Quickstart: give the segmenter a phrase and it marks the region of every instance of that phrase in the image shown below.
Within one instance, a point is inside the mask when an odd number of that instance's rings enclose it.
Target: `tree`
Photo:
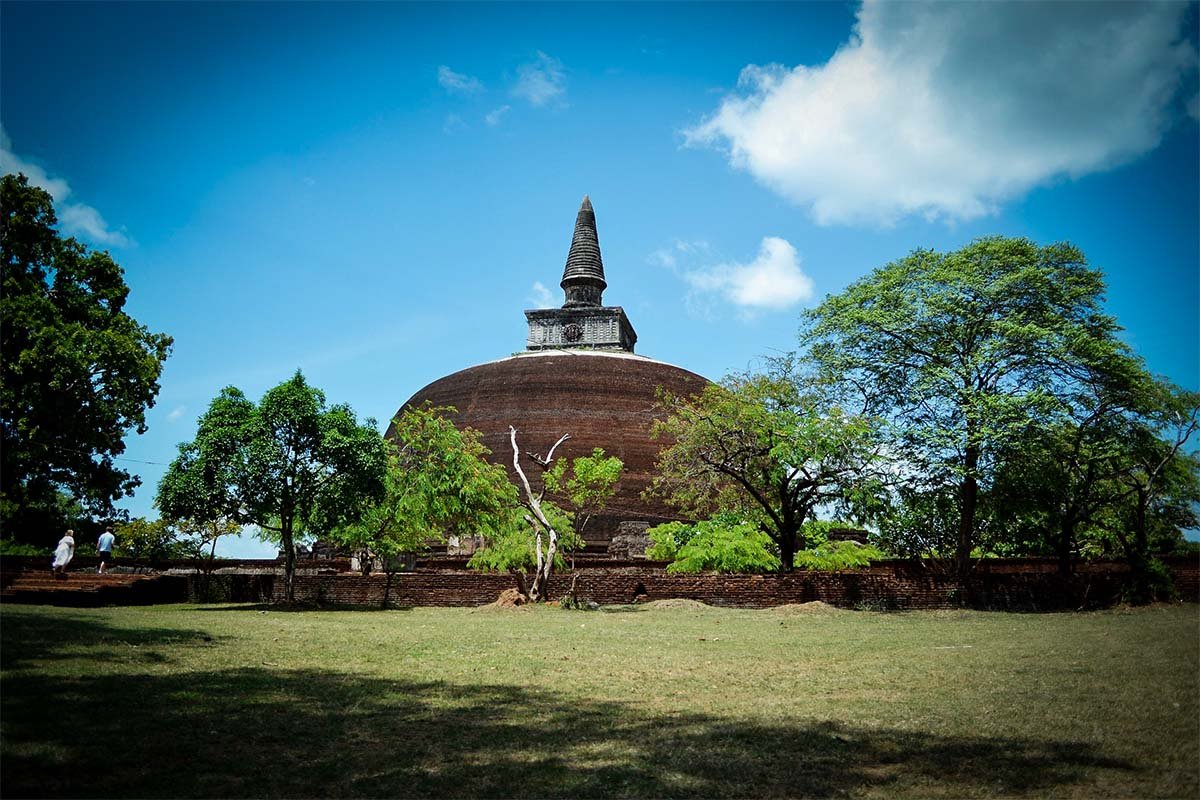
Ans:
[[[66,491],[94,515],[112,515],[112,502],[133,492],[141,480],[113,464],[124,451],[124,436],[130,431],[145,432],[145,411],[152,406],[159,390],[158,379],[173,342],[170,336],[152,333],[123,311],[129,292],[121,269],[108,253],[91,251],[74,239],[60,236],[50,194],[29,184],[24,175],[7,175],[0,180],[0,256],[3,266],[0,338],[2,384],[0,388],[0,516],[6,529],[17,536],[48,543],[61,534],[53,526],[59,491]]]
[[[124,522],[113,525],[118,553],[122,556],[133,559],[143,559],[155,563],[183,557],[184,553],[177,532],[169,522],[164,520],[149,520],[140,517]]]
[[[564,504],[569,506],[574,522],[573,527],[582,545],[584,531],[591,520],[605,509],[614,495],[623,472],[624,464],[618,457],[607,457],[603,448],[594,448],[592,455],[577,457],[571,462],[568,476],[567,460],[561,458],[542,476],[547,493],[564,498]],[[572,551],[572,569],[574,564]]]
[[[207,522],[226,519],[245,525],[255,525],[278,538],[285,560],[286,598],[293,602],[296,534],[322,535],[359,516],[366,504],[383,496],[387,456],[385,444],[371,420],[360,426],[351,407],[338,404],[327,409],[324,393],[308,385],[299,370],[292,378],[269,390],[256,405],[234,386],[225,388],[200,419],[195,440],[184,445],[159,484],[156,505],[169,518]]]
[[[1184,446],[1200,427],[1200,393],[1183,390],[1159,380],[1149,388],[1145,412],[1131,423],[1127,434],[1125,456],[1117,481],[1125,489],[1120,498],[1126,501],[1110,530],[1120,543],[1132,570],[1132,599],[1141,602],[1153,599],[1150,536],[1155,525],[1194,527],[1199,520],[1195,508],[1200,502],[1200,458],[1184,450]]]
[[[331,538],[358,553],[365,573],[375,559],[381,559],[389,578],[382,602],[387,605],[396,556],[426,550],[432,541],[445,541],[449,535],[490,535],[497,525],[511,519],[518,506],[516,490],[503,469],[485,460],[490,451],[480,443],[480,433],[470,428],[459,430],[446,415],[454,413],[454,408],[426,406],[406,409],[394,421],[384,493],[380,501],[369,503],[361,515],[336,529]]]
[[[872,421],[863,415],[847,413],[806,388],[791,358],[774,361],[768,373],[729,376],[719,384],[711,384],[693,399],[664,393],[659,400],[668,417],[655,423],[654,434],[674,441],[659,454],[659,474],[650,489],[696,519],[716,510],[737,510],[757,523],[778,547],[781,571],[792,571],[796,552],[805,547],[801,527],[816,507],[827,502],[855,505],[873,484],[868,472],[879,456]]]
[[[1121,351],[1115,321],[1100,310],[1105,285],[1099,271],[1089,267],[1079,249],[1063,243],[1041,247],[1026,239],[995,237],[980,239],[950,254],[921,249],[880,269],[806,313],[800,341],[828,381],[862,392],[871,412],[889,420],[894,453],[907,453],[910,472],[931,487],[953,485],[958,500],[955,557],[958,573],[966,575],[977,539],[976,519],[982,488],[991,480],[998,453],[1032,424],[1055,414],[1081,366]]]
[[[545,498],[547,488],[545,484],[535,492],[521,464],[516,429],[510,425],[510,438],[513,466],[520,481],[519,493],[522,512],[519,516],[499,520],[483,548],[475,553],[469,563],[473,568],[510,571],[516,576],[521,594],[531,602],[545,600],[549,580],[554,570],[563,567],[561,548],[574,549],[580,541],[574,529],[572,516]],[[526,454],[545,474],[555,470],[554,452],[570,435],[565,433],[549,450],[544,457],[533,453]]]
[[[201,598],[211,599],[210,592],[212,573],[216,565],[215,551],[220,537],[234,535],[241,531],[241,525],[229,519],[216,518],[205,521],[199,521],[187,519],[173,521],[172,526],[177,533],[180,555],[194,561],[203,578],[199,591]]]

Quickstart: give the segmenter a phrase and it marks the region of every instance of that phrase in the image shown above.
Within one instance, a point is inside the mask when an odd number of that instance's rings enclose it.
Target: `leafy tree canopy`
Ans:
[[[864,505],[874,494],[877,482],[870,474],[878,456],[875,426],[869,417],[846,412],[815,391],[798,373],[792,358],[774,360],[767,373],[730,376],[719,384],[710,384],[695,398],[683,398],[664,393],[660,401],[668,416],[655,424],[655,434],[674,442],[661,452],[652,491],[662,495],[690,516],[703,516],[715,510],[736,510],[743,518],[753,520],[778,548],[782,570],[791,570],[794,552],[805,547],[801,528],[816,506],[832,502],[850,510]]]
[[[158,395],[160,374],[173,342],[170,336],[152,333],[123,311],[129,292],[121,269],[108,253],[90,251],[76,239],[60,236],[50,194],[29,184],[24,175],[7,175],[0,179],[0,256],[4,268],[0,298],[0,349],[3,353],[0,390],[0,515],[8,532],[31,541],[52,543],[58,535],[54,510],[61,490],[74,497],[93,515],[111,515],[113,501],[130,494],[141,481],[113,463],[124,450],[124,436],[130,431],[145,432],[145,413]]]
[[[384,496],[387,462],[386,446],[371,420],[361,425],[348,405],[327,406],[323,392],[309,385],[299,371],[290,379],[268,391],[257,405],[234,387],[224,389],[201,418],[194,441],[180,445],[180,452],[159,484],[156,504],[165,517],[206,522],[223,519],[255,526],[277,537],[284,552],[288,600],[294,599],[295,542],[298,531],[322,536],[348,521],[359,518],[367,504]]]
[[[1002,449],[1034,424],[1059,414],[1085,376],[1128,356],[1113,319],[1101,311],[1104,281],[1076,247],[1062,243],[1041,247],[1026,239],[990,236],[949,254],[921,249],[872,273],[807,313],[800,340],[828,382],[863,396],[871,411],[891,422],[893,456],[903,452],[909,464],[896,469],[925,491],[950,488],[957,494],[956,559],[959,570],[965,572],[978,535],[976,521],[981,487],[989,484]]]
[[[559,459],[543,476],[544,486],[551,495],[563,495],[574,511],[577,532],[581,534],[592,517],[605,508],[614,495],[625,465],[618,457],[607,457],[603,448],[594,448],[592,455],[575,458],[571,463],[569,473],[566,459]]]
[[[518,507],[516,490],[503,469],[485,460],[490,451],[480,442],[480,433],[470,428],[459,430],[447,416],[455,409],[426,406],[406,409],[394,421],[383,499],[368,504],[361,516],[336,529],[332,538],[360,554],[361,560],[384,559],[385,563],[398,554],[424,551],[433,541],[445,541],[449,535],[489,537],[511,523]]]

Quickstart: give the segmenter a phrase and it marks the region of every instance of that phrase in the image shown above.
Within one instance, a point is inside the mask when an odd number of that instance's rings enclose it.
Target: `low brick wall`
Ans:
[[[718,606],[754,608],[818,601],[841,607],[892,610],[936,609],[961,607],[1023,611],[1105,607],[1119,602],[1128,567],[1116,562],[1082,563],[1068,581],[1059,577],[1052,559],[1010,559],[982,562],[971,579],[965,582],[932,571],[917,562],[887,561],[862,569],[833,572],[798,572],[787,575],[672,575],[659,568],[589,569],[578,574],[577,595],[603,605],[626,604],[676,598],[691,599]],[[501,591],[516,586],[513,576],[456,570],[394,574],[389,588],[385,574],[297,575],[296,600],[329,604],[380,605],[386,589],[390,606],[476,606],[493,602]],[[1168,561],[1182,600],[1200,601],[1200,564],[1183,558]],[[243,583],[244,599],[279,601],[286,595],[282,576],[244,576],[269,579],[269,583]],[[570,590],[570,575],[552,577],[549,597],[556,600]]]

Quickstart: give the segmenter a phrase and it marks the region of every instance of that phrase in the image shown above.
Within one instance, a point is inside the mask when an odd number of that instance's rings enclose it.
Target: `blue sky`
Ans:
[[[126,464],[145,482],[125,508],[147,515],[163,468],[219,388],[232,383],[255,397],[301,368],[314,384],[382,425],[410,395],[442,375],[523,349],[525,308],[561,304],[558,286],[581,196],[593,200],[609,286],[605,302],[624,306],[639,335],[638,351],[716,379],[766,353],[793,348],[801,309],[918,246],[950,250],[988,233],[1073,241],[1108,278],[1110,309],[1152,369],[1189,388],[1200,388],[1200,153],[1196,4],[765,4],[761,5],[33,4],[0,5],[0,167],[23,170],[55,194],[64,230],[113,254],[126,270],[133,316],[176,339],[146,435],[129,438]],[[239,542],[229,554],[263,552],[253,542]]]

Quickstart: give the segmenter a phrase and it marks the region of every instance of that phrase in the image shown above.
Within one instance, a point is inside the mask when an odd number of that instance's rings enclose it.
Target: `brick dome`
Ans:
[[[455,424],[480,430],[484,444],[492,451],[491,460],[506,467],[515,483],[508,429],[510,424],[517,428],[519,449],[543,455],[564,432],[572,436],[555,454],[570,459],[589,454],[597,446],[624,461],[625,472],[606,514],[591,521],[584,533],[590,544],[606,543],[621,521],[646,521],[653,525],[677,516],[661,502],[643,500],[640,495],[653,478],[656,457],[664,443],[650,439],[656,391],[659,386],[679,395],[697,394],[709,381],[683,368],[624,352],[577,350],[542,350],[522,354],[462,370],[427,385],[404,404],[413,407],[428,401],[434,405],[456,407]],[[532,478],[538,468],[523,456],[521,465]]]

